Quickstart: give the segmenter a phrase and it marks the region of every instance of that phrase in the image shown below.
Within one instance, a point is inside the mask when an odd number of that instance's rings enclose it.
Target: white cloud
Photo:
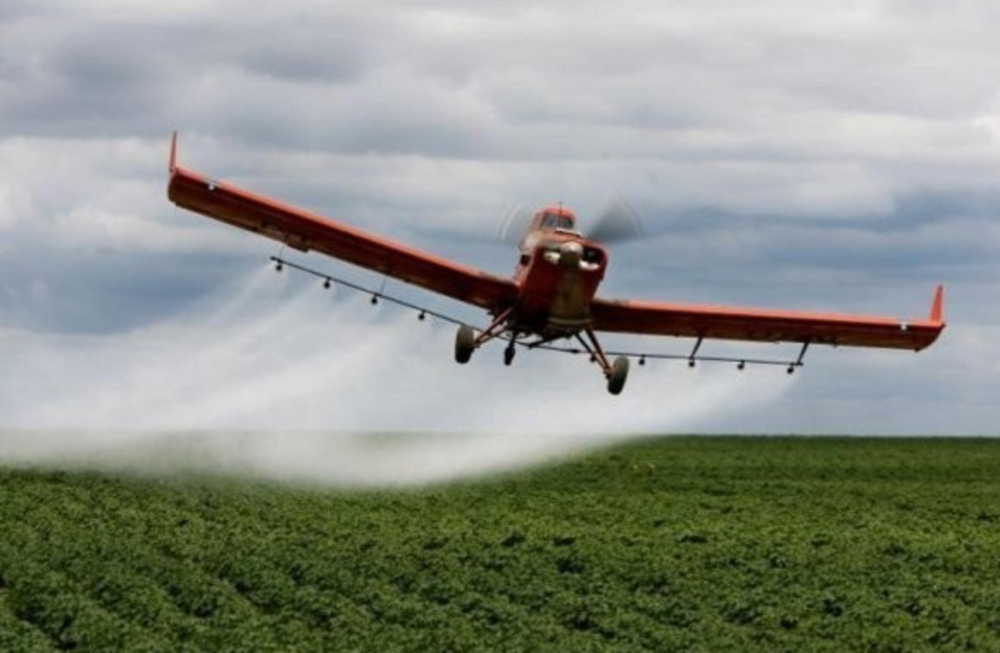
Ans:
[[[9,180],[0,181],[0,233],[22,220],[28,219],[38,214],[33,207],[29,193],[22,187]]]
[[[17,231],[19,244],[25,239],[48,248],[170,252],[217,250],[229,246],[229,240],[203,223],[178,214],[166,201],[167,165],[166,136],[159,141],[117,140],[70,140],[19,138],[0,141],[0,167],[7,171],[0,185],[0,230]]]
[[[223,247],[228,241],[193,224],[189,226],[169,225],[136,215],[109,212],[99,207],[91,206],[82,206],[59,218],[51,230],[53,239],[64,246],[76,248],[109,249],[120,251],[134,250],[158,252],[178,252]]]
[[[1000,122],[1000,92],[998,92],[982,113],[978,115],[973,119],[972,123],[980,132],[984,131],[989,135],[994,154],[994,156],[1000,156]]]

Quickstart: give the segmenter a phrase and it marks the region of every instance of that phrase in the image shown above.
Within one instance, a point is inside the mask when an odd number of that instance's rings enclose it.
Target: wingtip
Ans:
[[[175,129],[172,135],[170,152],[169,167],[169,171],[172,175],[177,167],[177,149],[178,133]]]
[[[944,285],[938,285],[935,291],[930,314],[930,319],[932,322],[940,324],[944,322]]]

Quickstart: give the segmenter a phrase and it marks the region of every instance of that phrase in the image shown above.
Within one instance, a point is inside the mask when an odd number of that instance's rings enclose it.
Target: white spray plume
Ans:
[[[142,472],[206,471],[329,485],[370,486],[422,484],[488,474],[567,456],[631,437],[682,432],[720,412],[732,412],[775,399],[789,385],[785,375],[769,368],[736,374],[727,366],[690,370],[681,364],[662,361],[634,367],[624,394],[608,396],[601,375],[582,357],[522,351],[511,368],[502,366],[499,346],[485,347],[464,367],[452,361],[453,326],[416,320],[413,313],[390,306],[371,307],[366,297],[339,291],[324,293],[313,283],[292,280],[267,268],[257,272],[238,290],[202,303],[184,314],[129,333],[97,336],[65,336],[7,332],[0,340],[0,354],[7,363],[0,375],[0,459],[21,463],[95,464]]]

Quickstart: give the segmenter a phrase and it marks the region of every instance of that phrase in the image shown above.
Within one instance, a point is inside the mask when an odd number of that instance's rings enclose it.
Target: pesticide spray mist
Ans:
[[[201,302],[182,314],[130,333],[98,336],[66,336],[7,333],[0,337],[0,354],[7,363],[0,375],[0,459],[8,463],[73,465],[148,474],[220,473],[335,486],[376,486],[424,484],[489,474],[561,458],[632,437],[681,432],[721,412],[738,411],[776,398],[790,382],[775,370],[688,369],[677,362],[634,367],[626,390],[619,398],[608,395],[598,374],[583,358],[542,352],[522,353],[510,369],[500,363],[500,347],[487,347],[461,368],[451,360],[454,328],[391,306],[371,306],[366,297],[343,291],[322,291],[309,280],[260,269],[235,289]]]

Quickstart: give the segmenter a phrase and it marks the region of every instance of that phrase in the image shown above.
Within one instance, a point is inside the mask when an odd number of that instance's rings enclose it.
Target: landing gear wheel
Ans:
[[[512,339],[507,346],[504,351],[504,366],[510,366],[514,359],[516,353],[515,344]]]
[[[475,342],[476,338],[474,329],[468,325],[461,325],[458,330],[456,335],[455,350],[455,360],[460,364],[465,364],[470,360],[476,346]]]
[[[629,358],[622,356],[618,356],[615,360],[612,365],[610,373],[608,377],[608,392],[614,395],[621,394],[627,379],[629,368]]]

